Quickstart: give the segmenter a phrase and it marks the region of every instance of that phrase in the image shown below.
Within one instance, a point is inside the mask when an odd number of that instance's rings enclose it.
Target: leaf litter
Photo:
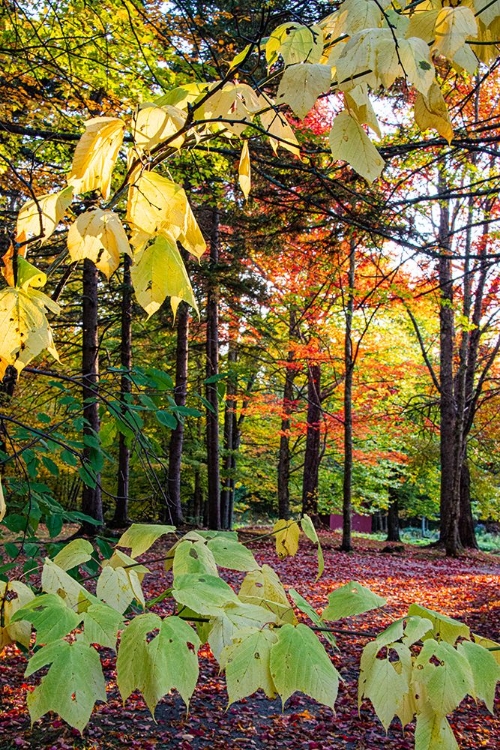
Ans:
[[[325,557],[325,574],[316,584],[317,559],[315,547],[303,545],[297,557],[278,560],[270,539],[250,541],[259,564],[268,563],[277,570],[286,588],[293,587],[317,609],[326,607],[328,593],[352,579],[356,580],[389,600],[384,609],[340,621],[336,635],[339,651],[330,651],[334,663],[343,679],[334,711],[297,692],[287,702],[283,712],[280,699],[269,701],[261,691],[227,708],[226,684],[207,645],[200,650],[200,679],[187,712],[178,693],[168,694],[158,705],[153,720],[140,693],[133,693],[123,706],[116,684],[115,659],[112,651],[100,650],[107,684],[108,703],[99,704],[82,736],[53,714],[38,720],[31,729],[26,703],[26,691],[34,688],[35,680],[23,678],[27,659],[16,647],[8,647],[0,660],[0,750],[15,748],[103,750],[120,747],[188,750],[240,748],[244,750],[290,748],[310,750],[386,750],[410,750],[413,746],[413,730],[407,727],[404,734],[395,720],[386,734],[367,701],[357,711],[357,680],[361,651],[373,632],[379,632],[415,602],[463,621],[475,632],[494,640],[500,640],[500,565],[492,555],[473,553],[456,560],[445,559],[439,550],[406,546],[401,554],[380,554],[385,544],[369,540],[356,540],[356,551],[348,554],[338,552],[339,537],[331,533],[321,534]],[[494,717],[481,705],[468,698],[451,717],[451,723],[461,750],[484,748],[495,750],[500,747],[500,691],[497,691]],[[162,562],[150,564],[153,574],[145,578],[144,587],[147,598],[156,597]],[[143,559],[158,559],[167,548],[161,540]],[[224,571],[226,580],[235,587],[241,582],[242,573]],[[165,602],[152,608],[159,614],[167,614],[169,605]]]

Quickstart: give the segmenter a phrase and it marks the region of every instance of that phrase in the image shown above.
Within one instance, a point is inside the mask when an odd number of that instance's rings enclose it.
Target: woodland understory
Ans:
[[[335,712],[300,694],[295,694],[287,703],[283,711],[280,699],[270,701],[261,692],[228,708],[225,684],[208,648],[204,647],[201,659],[203,676],[192,698],[188,715],[183,703],[175,693],[165,697],[157,707],[154,722],[140,694],[135,692],[123,706],[115,686],[114,661],[104,662],[109,702],[99,706],[82,736],[53,715],[36,722],[32,730],[25,704],[23,676],[26,658],[12,646],[0,666],[0,682],[3,692],[3,711],[0,721],[0,747],[4,750],[15,748],[82,748],[94,750],[119,747],[144,748],[178,748],[182,750],[241,748],[305,748],[309,750],[370,750],[377,748],[404,750],[413,748],[412,727],[403,732],[395,721],[386,735],[366,701],[358,714],[356,703],[356,686],[361,650],[373,632],[378,632],[392,617],[402,615],[410,603],[414,601],[466,622],[472,629],[494,640],[500,640],[500,603],[498,597],[499,564],[493,556],[475,552],[457,561],[445,560],[440,552],[406,546],[403,552],[383,553],[386,544],[356,539],[356,552],[348,555],[337,551],[340,540],[339,534],[321,533],[326,571],[320,582],[314,583],[316,562],[314,550],[303,548],[298,557],[277,561],[271,540],[249,542],[259,562],[273,564],[284,579],[290,581],[319,610],[326,605],[326,592],[351,579],[360,581],[388,599],[385,613],[362,615],[342,621],[336,635],[342,655],[331,655],[343,679]],[[500,744],[500,694],[497,690],[495,717],[469,699],[453,714],[452,725],[461,748],[495,750]],[[157,543],[141,560],[161,557],[166,551],[164,543]],[[233,585],[241,581],[241,574],[231,573],[225,577]],[[154,574],[146,594],[152,597],[157,594]],[[161,574],[161,562],[149,566]]]

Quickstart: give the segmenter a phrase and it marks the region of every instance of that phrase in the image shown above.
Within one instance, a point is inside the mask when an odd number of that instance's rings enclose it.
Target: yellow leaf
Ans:
[[[260,115],[261,122],[270,137],[270,141],[274,152],[277,153],[279,146],[295,155],[300,157],[300,147],[294,132],[284,116],[273,109],[266,112],[262,112]]]
[[[361,84],[344,93],[345,102],[349,111],[359,123],[368,125],[375,134],[380,138],[382,137],[380,129],[376,115],[368,95],[366,84]]]
[[[76,192],[83,193],[99,189],[104,199],[109,197],[112,172],[123,140],[125,124],[121,119],[107,117],[97,117],[85,122],[86,130],[77,145],[67,183],[75,187]]]
[[[277,101],[287,103],[298,117],[303,119],[313,107],[318,97],[329,90],[331,82],[331,69],[328,65],[305,63],[288,66],[282,77],[277,96]]]
[[[275,524],[273,528],[273,533],[275,534],[276,546],[276,552],[279,557],[282,558],[289,556],[294,556],[297,552],[299,544],[300,529],[296,522],[280,519]]]
[[[209,125],[213,130],[213,124],[217,130],[226,129],[238,137],[252,121],[255,113],[262,108],[261,101],[255,92],[246,84],[238,84],[226,83],[221,89],[215,90],[195,113],[195,120],[212,120],[217,122]],[[216,89],[220,82],[212,83],[212,88]]]
[[[33,599],[34,595],[30,588],[21,582],[16,580],[6,582],[0,581],[0,599],[3,603],[3,608],[2,612],[3,620],[3,627],[0,627],[0,653],[4,646],[16,642],[21,643],[25,648],[29,648],[32,630],[31,623],[25,620],[21,620],[17,622],[11,622],[13,616],[19,609]],[[14,598],[7,598],[7,594],[14,592],[17,596]]]
[[[382,19],[382,12],[381,8],[388,3],[380,4],[375,2],[375,0],[346,0],[341,5],[339,9],[339,17],[336,24],[336,31],[338,36],[345,34],[352,36],[359,31],[370,28],[378,28]]]
[[[18,214],[16,242],[22,242],[30,237],[40,239],[43,243],[50,237],[72,201],[74,188],[70,186],[56,193],[42,196],[35,200],[30,200],[25,203]]]
[[[136,148],[140,151],[150,151],[155,146],[176,134],[184,125],[187,116],[182,110],[170,105],[160,107],[149,104],[143,106],[134,117],[132,134]],[[186,136],[180,135],[170,141],[168,145],[174,148],[181,148]]]
[[[51,354],[57,358],[57,354],[53,342],[52,331],[48,323],[45,312],[46,307],[57,313],[61,309],[49,297],[38,291],[29,289],[29,293],[22,289],[9,287],[0,291],[0,378],[8,365],[13,365],[19,372],[36,356],[45,349],[49,350]]]
[[[117,214],[112,211],[97,208],[81,214],[71,226],[68,233],[68,248],[71,259],[77,261],[87,258],[93,261],[98,269],[102,271],[109,279],[119,265],[120,253],[130,254],[130,248],[124,228]]]
[[[435,27],[437,18],[441,8],[440,3],[438,7],[417,7],[410,17],[408,28],[406,33],[407,39],[412,37],[421,39],[426,43],[430,43],[434,41],[435,37]]]
[[[489,27],[492,23],[500,17],[500,0],[494,0],[493,2],[490,0],[473,0],[473,5],[476,13],[479,20],[485,27]]]
[[[251,169],[248,142],[249,141],[245,140],[243,142],[241,155],[239,165],[239,183],[246,200],[248,198],[251,187]]]
[[[440,135],[450,143],[453,138],[453,130],[446,105],[440,89],[437,83],[433,83],[429,91],[427,97],[420,93],[417,95],[414,108],[415,120],[419,128],[423,131],[431,128],[437,130]]]
[[[180,301],[184,300],[198,311],[192,288],[183,262],[174,239],[167,235],[159,235],[154,242],[139,253],[138,258],[131,270],[132,281],[138,302],[150,316],[159,309],[166,297],[170,295],[172,309],[175,316]]]
[[[465,69],[471,76],[476,72],[478,65],[478,59],[468,44],[464,44],[454,55],[452,62],[453,67],[461,72]]]
[[[320,61],[323,51],[323,30],[318,26],[304,26],[297,23],[285,23],[273,31],[266,45],[266,57],[269,67],[277,61],[278,55],[282,56],[285,66],[300,62],[306,62],[316,63]]]
[[[286,622],[295,625],[297,622],[293,609],[290,604],[282,584],[274,569],[265,563],[260,570],[255,570],[251,571],[245,576],[238,594],[238,598],[243,602],[263,607],[276,614],[281,622]]]
[[[154,236],[160,233],[168,234],[181,242],[187,251],[199,258],[206,249],[206,245],[189,203],[185,192],[181,186],[154,172],[146,172],[130,187],[127,211],[127,218],[133,229],[131,244],[137,247],[142,245]]]
[[[471,9],[463,6],[458,7],[445,7],[440,10],[436,20],[435,31],[435,41],[433,47],[433,51],[446,57],[451,60],[469,37],[475,37],[477,34],[477,22]]]
[[[333,123],[329,138],[332,154],[336,160],[343,160],[349,163],[355,171],[365,178],[368,183],[372,183],[382,172],[384,165],[384,161],[373,144],[368,137],[362,127],[348,112],[344,111],[337,115]]]
[[[417,90],[423,94],[427,94],[435,79],[435,69],[431,59],[428,45],[421,39],[415,38],[411,38],[407,40],[398,40],[398,46],[400,65],[400,71],[399,76],[406,75],[407,79]]]
[[[197,83],[186,83],[169,91],[154,101],[156,106],[161,106],[170,105],[182,109],[186,109],[188,105],[195,102],[200,96],[204,94],[209,85],[208,83],[195,82]]]

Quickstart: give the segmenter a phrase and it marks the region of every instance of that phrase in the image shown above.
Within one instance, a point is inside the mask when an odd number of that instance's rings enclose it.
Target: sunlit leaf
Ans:
[[[248,198],[251,187],[251,171],[250,158],[248,144],[248,140],[244,140],[243,142],[239,165],[239,183],[246,200]]]
[[[183,300],[190,304],[197,312],[198,308],[191,284],[182,259],[174,239],[170,236],[162,235],[156,238],[154,242],[140,251],[131,270],[132,281],[138,302],[151,317],[160,307],[169,295],[172,309],[175,316],[179,304]]]
[[[287,67],[281,79],[277,95],[277,103],[287,103],[299,118],[303,119],[313,107],[318,97],[329,90],[331,82],[331,66],[320,64],[303,63]]]
[[[123,139],[125,124],[122,120],[110,117],[97,117],[89,120],[85,124],[86,130],[77,145],[68,179],[69,185],[73,186],[76,192],[83,193],[99,189],[104,199],[109,197],[112,173]]]
[[[333,156],[336,160],[346,161],[350,166],[370,183],[374,181],[381,173],[384,167],[384,161],[375,147],[366,134],[362,127],[347,111],[342,111],[334,120],[329,138],[330,145]]]
[[[73,199],[73,187],[69,186],[56,193],[41,196],[35,200],[30,200],[25,203],[19,212],[17,222],[17,242],[36,237],[44,242],[52,235]]]
[[[275,535],[276,551],[277,555],[281,558],[289,556],[295,556],[298,550],[299,544],[300,530],[298,524],[290,520],[280,519],[273,525],[273,534]]]
[[[102,271],[108,279],[118,267],[121,253],[130,254],[130,248],[124,228],[117,214],[112,211],[97,208],[81,214],[71,226],[68,233],[68,248],[71,259],[77,261],[87,258],[93,261],[98,269]]]

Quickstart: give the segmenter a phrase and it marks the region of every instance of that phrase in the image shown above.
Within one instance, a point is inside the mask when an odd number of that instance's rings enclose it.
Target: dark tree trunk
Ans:
[[[321,457],[321,420],[322,416],[321,397],[321,367],[319,363],[308,364],[308,400],[306,446],[304,464],[302,500],[302,513],[316,518],[318,514],[318,489],[319,469]]]
[[[220,470],[219,463],[220,459],[219,436],[219,407],[217,382],[206,383],[206,399],[210,406],[206,411],[206,431],[208,482],[208,507],[207,520],[209,529],[217,530],[221,528],[220,487]],[[214,207],[212,215],[212,227],[210,243],[210,261],[207,297],[206,354],[206,376],[208,380],[219,374],[219,346],[218,319],[219,285],[215,275],[219,257],[219,210]]]
[[[238,440],[238,429],[236,411],[236,400],[238,384],[237,376],[234,370],[237,360],[237,352],[235,344],[231,340],[227,358],[229,373],[227,381],[224,420],[224,447],[223,470],[223,479],[221,495],[221,524],[223,529],[232,529],[232,523],[234,495],[234,474],[236,466],[236,455]]]
[[[18,376],[18,373],[14,366],[8,365],[6,368],[3,379],[0,382],[0,400],[3,410],[7,407],[13,397]],[[0,418],[0,452],[6,456],[8,455],[6,421]],[[6,465],[5,460],[0,461],[0,474],[3,475],[5,471]]]
[[[354,364],[352,338],[352,325],[354,305],[355,263],[356,265],[355,243],[351,242],[349,261],[347,302],[345,313],[346,324],[345,328],[344,351],[345,382],[344,387],[344,462],[343,485],[343,528],[341,550],[348,552],[352,550],[352,483],[353,461],[353,432],[352,397]]]
[[[184,434],[184,425],[182,420],[178,420],[176,428],[172,430],[170,437],[166,504],[163,509],[162,516],[162,521],[178,526],[183,522],[183,517],[181,501],[181,468]],[[185,302],[181,302],[178,309],[177,318],[176,363],[174,399],[178,406],[185,406],[187,394],[188,374],[188,360],[189,310],[188,306]]]
[[[295,314],[293,309],[290,313],[289,336],[289,349],[287,357],[283,395],[279,453],[278,462],[278,475],[277,479],[278,493],[278,510],[279,518],[287,520],[290,518],[290,494],[289,485],[291,456],[290,451],[290,438],[289,433],[291,424],[290,417],[293,407],[293,386],[296,374],[296,370],[294,366],[295,355],[290,345],[295,337]]]
[[[460,499],[460,508],[459,531],[461,544],[466,548],[473,549],[479,549],[475,534],[475,528],[471,504],[470,481],[470,473],[469,466],[466,456],[462,463],[461,472]]]
[[[394,498],[389,504],[387,516],[387,542],[400,542],[399,510],[398,498]]]
[[[460,545],[458,526],[460,508],[456,501],[455,469],[456,449],[456,406],[455,402],[453,364],[454,356],[454,324],[452,259],[449,238],[449,204],[443,200],[440,209],[440,233],[439,237],[440,255],[439,263],[440,305],[440,446],[441,472],[440,503],[440,541],[445,547],[447,555],[455,556],[459,551]]]
[[[123,369],[120,385],[120,400],[123,406],[121,411],[125,412],[127,395],[131,392],[131,383],[129,374],[132,366],[132,351],[131,347],[132,337],[132,290],[130,269],[131,265],[131,258],[124,254],[123,283],[121,321],[121,339],[120,362]],[[129,524],[128,513],[130,465],[130,450],[125,436],[120,432],[119,437],[118,471],[117,484],[117,495],[112,525],[119,528]]]
[[[83,270],[82,353],[82,380],[83,412],[84,420],[83,435],[84,445],[83,454],[84,466],[89,467],[98,460],[98,449],[89,444],[99,437],[100,424],[98,394],[99,362],[98,317],[98,272],[93,262],[85,258]],[[100,473],[94,471],[95,486],[84,484],[82,496],[82,512],[103,524],[103,512],[100,479]],[[83,534],[93,535],[99,527],[85,522],[82,527]]]

